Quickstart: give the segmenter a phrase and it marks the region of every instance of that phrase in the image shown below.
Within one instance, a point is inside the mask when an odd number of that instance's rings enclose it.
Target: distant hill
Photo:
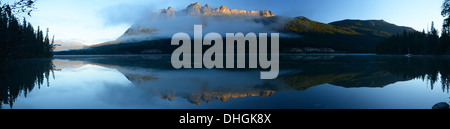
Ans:
[[[86,47],[87,47],[87,46],[79,42],[69,41],[65,41],[57,40],[56,39],[55,44],[59,44],[59,46],[56,46],[54,50],[55,51],[66,51],[71,50],[82,49]]]
[[[320,34],[333,34],[352,35],[361,35],[361,34],[347,27],[335,26],[331,24],[319,23],[321,22],[314,21],[302,16],[294,18],[293,18],[289,20],[285,26],[286,27],[281,29],[293,32],[303,35]]]
[[[281,42],[283,48],[306,48],[310,47],[317,48],[330,48],[338,51],[352,53],[374,53],[376,48],[376,44],[380,42],[381,40],[394,34],[401,33],[404,31],[416,31],[409,27],[398,26],[381,20],[346,20],[333,22],[329,24],[317,22],[309,19],[305,17],[296,17],[288,20],[283,28],[279,29],[285,32],[295,33],[304,37],[296,40],[296,42]],[[296,52],[298,51],[288,50],[288,52]]]
[[[373,35],[383,37],[389,36],[393,34],[400,34],[404,32],[402,31],[415,31],[414,29],[410,27],[398,26],[394,24],[389,23],[383,20],[341,20],[343,21],[338,21],[330,23],[330,25],[331,25],[348,28],[368,35]]]

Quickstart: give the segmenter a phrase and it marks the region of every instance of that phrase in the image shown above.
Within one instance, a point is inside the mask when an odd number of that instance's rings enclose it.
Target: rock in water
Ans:
[[[444,102],[441,102],[436,104],[431,108],[434,109],[450,109],[450,105]]]

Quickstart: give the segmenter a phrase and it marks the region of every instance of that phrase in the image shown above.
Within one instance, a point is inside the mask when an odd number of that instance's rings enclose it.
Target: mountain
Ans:
[[[184,9],[176,12],[174,8],[170,7],[166,9],[162,9],[155,13],[148,16],[144,16],[142,21],[140,21],[130,27],[122,36],[118,38],[118,41],[123,42],[133,42],[142,40],[141,35],[147,35],[146,37],[161,37],[160,33],[163,33],[172,28],[167,26],[175,26],[174,24],[189,24],[191,26],[194,24],[202,24],[206,26],[208,23],[215,22],[224,22],[224,20],[237,19],[251,19],[265,17],[272,17],[276,15],[271,11],[266,10],[256,11],[251,10],[249,11],[245,10],[231,9],[223,5],[217,8],[213,8],[207,4],[203,6],[197,2],[189,5]],[[169,36],[164,34],[163,37],[171,37]],[[160,24],[168,24],[163,26]],[[176,28],[180,30],[180,27]],[[173,24],[169,24],[170,23],[175,23]],[[143,38],[148,39],[150,38]]]
[[[285,25],[281,30],[285,32],[292,32],[304,36],[303,38],[297,39],[297,43],[290,41],[285,41],[284,48],[293,48],[290,50],[285,50],[285,52],[298,52],[299,48],[330,48],[337,51],[355,53],[374,53],[376,48],[376,44],[380,42],[383,39],[394,34],[401,33],[404,31],[416,31],[409,27],[398,26],[381,20],[346,20],[333,22],[329,24],[317,22],[309,19],[305,17],[297,17],[295,18],[288,19]],[[298,44],[299,41],[303,44]]]
[[[87,46],[79,42],[73,41],[65,41],[57,40],[56,39],[55,44],[59,44],[59,45],[55,47],[54,51],[64,51],[73,50],[82,49],[86,47],[87,47]]]
[[[157,12],[157,16],[160,16],[165,17],[163,16],[169,17],[184,16],[188,15],[205,16],[257,16],[270,17],[275,16],[272,11],[265,10],[257,11],[250,11],[234,9],[230,9],[224,5],[221,6],[217,8],[211,8],[207,3],[203,6],[199,5],[201,4],[197,2],[189,5],[184,9],[180,11],[176,12],[174,8],[170,7],[167,8],[169,9],[161,9],[161,10]]]
[[[203,33],[216,32],[221,34],[241,32],[246,33],[250,32],[261,33],[267,33],[276,32],[280,33],[280,51],[283,53],[374,53],[376,48],[376,44],[388,36],[406,31],[416,31],[409,27],[400,26],[381,20],[345,20],[328,23],[318,22],[302,16],[298,17],[293,17],[277,16],[271,11],[266,10],[258,11],[250,11],[233,9],[223,6],[213,8],[207,4],[202,6],[197,2],[189,5],[184,9],[177,11],[173,7],[168,7],[148,16],[144,16],[142,20],[133,25],[120,37],[115,41],[107,42],[102,44],[91,46],[87,49],[55,53],[58,54],[147,54],[160,53],[171,54],[176,47],[170,45],[170,40],[173,34],[180,32],[193,33],[193,25],[198,24],[203,24]]]
[[[404,32],[402,31],[415,31],[415,30],[409,27],[399,26],[387,22],[383,20],[365,20],[367,21],[361,20],[341,20],[343,21],[338,21],[330,23],[330,25],[338,26],[343,27],[349,28],[357,31],[363,33],[370,35],[374,35],[384,37],[394,34],[400,34]]]
[[[331,24],[319,23],[321,22],[314,21],[302,16],[294,18],[290,19],[289,19],[285,26],[285,28],[281,28],[287,31],[293,32],[304,35],[313,34],[334,34],[353,35],[361,35],[361,34],[352,29],[344,27],[339,26],[335,26]]]
[[[171,66],[170,55],[149,55],[147,56],[134,56],[107,58],[99,58],[94,56],[87,58],[75,58],[71,56],[60,57],[53,63],[57,69],[77,69],[84,65],[93,65],[113,69],[123,75],[130,82],[135,86],[149,94],[159,96],[160,98],[172,101],[176,98],[184,99],[193,104],[199,105],[217,100],[224,102],[230,99],[251,96],[269,97],[275,93],[290,90],[304,91],[310,88],[326,84],[331,84],[335,86],[350,88],[381,88],[397,82],[411,80],[408,75],[423,75],[424,70],[418,73],[411,72],[411,68],[421,69],[422,65],[398,69],[398,67],[405,67],[403,58],[395,58],[389,57],[383,58],[372,56],[347,56],[325,55],[284,55],[280,56],[280,62],[285,62],[280,64],[280,75],[277,79],[268,81],[262,81],[258,78],[247,78],[250,74],[252,70],[244,69],[240,69],[217,71],[207,71],[202,70],[196,71],[185,69],[176,70]],[[184,83],[175,85],[156,85],[159,84],[176,84],[173,79],[179,79],[178,76],[185,78]],[[233,78],[234,82],[247,82],[232,84],[224,83],[222,78],[228,79]],[[410,59],[416,63],[420,62],[431,62],[429,61]],[[428,66],[436,67],[437,62],[433,62]],[[210,80],[212,75],[215,79]],[[396,71],[394,75],[391,70]]]

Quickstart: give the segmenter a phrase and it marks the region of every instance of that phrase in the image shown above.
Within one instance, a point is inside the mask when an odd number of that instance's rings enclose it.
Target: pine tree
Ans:
[[[445,0],[442,6],[442,9],[441,14],[444,18],[445,16],[445,19],[443,25],[443,31],[447,32],[446,33],[446,34],[450,34],[450,0]]]
[[[34,4],[35,0],[21,0],[10,4],[6,4],[0,5],[0,62],[7,61],[7,60],[24,58],[45,57],[50,57],[52,54],[52,49],[47,49],[47,51],[41,48],[49,47],[43,44],[42,32],[39,29],[36,33],[31,24],[27,22],[25,18],[21,22],[13,15],[20,13],[26,13],[30,16],[31,11],[35,9]]]
[[[426,33],[424,29],[422,32],[412,31],[414,32],[404,32],[400,36],[399,34],[391,36],[380,42],[377,46],[377,54],[406,54],[408,53],[416,55],[437,55],[448,54],[450,44],[449,39],[450,41],[449,34],[443,30],[441,36],[438,35],[438,30],[434,27],[434,23],[433,21],[430,30]]]

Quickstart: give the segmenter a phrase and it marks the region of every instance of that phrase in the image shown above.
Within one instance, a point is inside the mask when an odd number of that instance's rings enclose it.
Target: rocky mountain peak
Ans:
[[[257,16],[270,17],[275,16],[273,12],[271,11],[266,10],[258,11],[250,11],[234,9],[231,9],[224,5],[221,6],[217,8],[213,8],[207,4],[203,6],[201,6],[199,2],[195,2],[197,3],[192,3],[186,7],[186,9],[176,12],[174,8],[170,7],[167,9],[162,9],[157,13],[165,17],[167,16],[171,17],[175,17],[175,15],[188,15],[207,16]]]
[[[199,4],[201,3],[197,2],[192,5],[201,5]]]
[[[201,6],[197,1],[196,3],[191,3],[190,6],[189,4],[187,8],[201,8]]]
[[[261,17],[270,17],[275,16],[273,12],[268,10],[256,11],[250,11],[234,9],[231,9],[224,5],[213,9],[210,5],[206,4],[203,6],[199,5],[201,4],[197,2],[196,3],[192,3],[182,10],[177,11],[172,7],[168,7],[167,9],[163,9],[159,10],[156,14],[150,15],[151,17],[144,18],[153,21],[163,20],[174,19],[178,17],[189,16],[197,16],[201,17],[208,16],[237,16],[238,18],[251,19]],[[133,36],[141,34],[150,34],[154,33],[159,30],[154,27],[150,27],[147,25],[143,25],[143,23],[138,23],[129,28],[122,37],[129,36]]]
[[[175,18],[175,10],[171,7],[166,8],[168,9],[162,9],[158,11],[156,17],[165,18]]]
[[[225,15],[230,15],[231,14],[231,10],[227,7],[223,5],[215,10],[217,11],[215,12]]]
[[[186,9],[188,15],[199,15],[201,14],[201,10],[202,6],[197,2],[197,3],[190,4]]]
[[[207,3],[204,7],[203,6],[201,10],[202,12],[202,13],[207,15],[211,13],[211,8]]]
[[[166,11],[167,14],[174,14],[175,12],[175,11],[172,7],[168,7],[168,9]]]
[[[218,8],[221,10],[231,10],[229,8],[224,5],[223,5]]]

